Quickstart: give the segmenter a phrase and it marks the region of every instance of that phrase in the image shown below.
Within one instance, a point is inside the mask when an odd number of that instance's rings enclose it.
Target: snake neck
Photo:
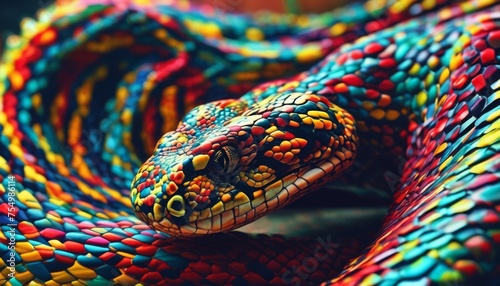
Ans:
[[[485,82],[491,81],[496,73],[492,67],[475,65],[481,55],[473,43],[484,41],[484,33],[490,32],[488,27],[494,25],[494,19],[481,19],[481,29],[473,28],[483,12],[492,3],[485,0],[469,11],[468,15],[454,6],[444,8],[423,18],[417,18],[392,28],[388,28],[374,35],[364,37],[348,45],[344,45],[339,51],[326,58],[309,71],[288,79],[263,85],[242,97],[249,102],[261,101],[277,92],[311,92],[324,97],[350,112],[356,120],[357,131],[360,137],[357,163],[354,169],[342,179],[346,182],[364,182],[363,186],[374,186],[387,192],[394,191],[396,186],[392,182],[388,182],[387,174],[400,174],[413,139],[429,131],[421,128],[417,130],[417,126],[428,125],[437,118],[442,117],[447,107],[445,103],[458,85],[463,86],[467,84],[464,80],[468,71],[483,72]],[[467,93],[471,96],[461,98],[464,103],[475,101],[472,94]],[[488,91],[488,84],[483,84],[481,92]],[[491,13],[498,8],[489,8]]]

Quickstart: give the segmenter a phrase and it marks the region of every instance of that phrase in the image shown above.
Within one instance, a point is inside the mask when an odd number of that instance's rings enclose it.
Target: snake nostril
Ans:
[[[184,216],[185,212],[185,210],[184,199],[179,195],[175,195],[168,201],[167,205],[167,209],[171,215],[175,216],[176,217],[180,217]]]

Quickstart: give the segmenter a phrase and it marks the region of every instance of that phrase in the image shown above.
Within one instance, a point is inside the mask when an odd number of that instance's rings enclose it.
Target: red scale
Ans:
[[[81,254],[86,254],[87,252],[83,244],[77,242],[71,241],[67,241],[63,243],[67,251],[72,253]]]
[[[137,254],[146,256],[150,256],[152,257],[156,253],[158,249],[157,247],[143,244],[143,245],[137,247],[136,250]]]
[[[384,58],[386,59],[381,59],[379,63],[379,66],[383,68],[392,68],[396,66],[397,64],[397,62],[392,58]]]
[[[486,41],[484,39],[478,38],[480,39],[475,40],[472,44],[476,49],[480,51],[481,51],[488,47],[487,46]]]
[[[146,271],[147,273],[142,276],[141,282],[149,283],[150,284],[154,284],[161,281],[164,281],[164,278],[160,273],[156,272],[150,272],[146,269],[142,269],[144,270],[136,270],[141,272]]]
[[[288,124],[289,123],[285,120],[281,118],[276,118],[276,122],[278,126],[282,127],[286,127]]]
[[[201,283],[205,278],[199,274],[197,273],[198,271],[199,270],[195,268],[196,270],[197,271],[195,272],[191,270],[191,271],[186,270],[181,272],[179,276],[179,278],[186,281],[190,281],[192,283],[197,284],[201,284]]]
[[[54,257],[57,262],[60,263],[64,265],[73,265],[75,263],[75,259],[71,257],[66,256],[56,253],[54,253]]]
[[[500,220],[497,214],[490,210],[487,210],[487,211],[486,215],[482,216],[482,221],[487,224],[496,224],[500,223]],[[499,240],[498,238],[497,242],[500,242],[500,232],[499,234]],[[498,178],[497,179],[498,181]]]
[[[153,206],[154,202],[155,202],[156,196],[152,195],[148,195],[144,200],[144,205],[148,206],[149,207]]]
[[[364,85],[364,81],[357,76],[353,74],[349,74],[342,77],[342,81],[348,85],[361,87],[362,86]]]
[[[487,40],[489,44],[492,48],[499,48],[500,46],[500,30],[496,30],[491,32],[490,32],[487,37]]]
[[[226,285],[231,277],[232,276],[227,273],[223,272],[218,272],[220,273],[212,273],[207,276],[206,279],[216,285]],[[264,285],[263,283],[262,285]]]
[[[381,52],[384,48],[385,47],[377,43],[373,42],[364,47],[364,52],[369,55],[374,54]]]
[[[20,233],[25,234],[31,234],[38,233],[38,229],[30,222],[24,221],[22,222],[20,222],[17,227]],[[4,206],[8,206],[9,205],[5,203],[3,204],[2,204],[0,208],[0,212],[4,213],[6,216],[7,214],[7,212],[3,212]]]
[[[350,57],[355,60],[360,59],[364,57],[364,53],[360,50],[356,49],[358,50],[354,50],[350,52]]]
[[[462,89],[464,86],[468,81],[468,79],[469,79],[467,74],[463,74],[459,76],[458,79],[452,81],[452,88],[455,89]]]
[[[42,258],[44,260],[50,259],[54,257],[54,251],[49,249],[35,249]]]
[[[55,239],[60,240],[64,238],[65,238],[66,233],[62,231],[48,228],[41,231],[40,232],[41,236],[45,238],[46,240],[50,240]]]
[[[395,86],[393,82],[387,79],[383,80],[382,80],[378,86],[381,91],[387,92],[393,90]]]
[[[480,52],[481,60],[481,62],[484,64],[488,64],[493,63],[496,61],[496,57],[495,52],[492,48],[487,48]]]
[[[463,105],[458,112],[454,115],[453,120],[451,124],[453,125],[457,125],[458,123],[463,122],[463,121],[469,114],[468,106],[467,105]]]
[[[133,266],[132,262],[132,259],[124,257],[121,258],[123,259],[114,266],[117,268],[129,268],[132,264]]]
[[[195,261],[197,262],[192,262],[189,264],[189,268],[192,269],[196,269],[196,272],[202,275],[206,275],[210,274],[212,270],[210,265],[208,263],[201,261]]]
[[[251,284],[256,285],[267,285],[267,281],[264,279],[259,275],[255,273],[248,273],[242,277]]]
[[[142,267],[139,267],[135,265],[131,265],[130,267],[125,270],[125,273],[130,276],[135,277],[142,277],[146,275],[150,270],[146,268]],[[144,278],[143,279],[144,281]]]

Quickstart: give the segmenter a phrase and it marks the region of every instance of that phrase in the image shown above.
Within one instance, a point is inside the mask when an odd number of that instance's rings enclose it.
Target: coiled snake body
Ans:
[[[0,158],[1,284],[88,285],[116,284],[171,285],[195,284],[270,285],[320,283],[340,285],[418,285],[498,282],[500,270],[500,122],[499,95],[500,7],[491,1],[400,1],[381,3],[354,4],[342,10],[315,16],[278,16],[267,13],[254,18],[191,9],[185,1],[170,7],[161,1],[88,1],[64,3],[41,12],[38,21],[24,20],[22,36],[9,37],[1,68]],[[361,254],[356,238],[337,244],[327,241],[326,253],[319,253],[317,242],[305,238],[286,239],[280,236],[250,236],[239,233],[204,234],[226,231],[247,223],[327,184],[357,184],[362,188],[390,189],[382,174],[389,168],[398,168],[386,158],[401,156],[405,158],[393,197],[393,203],[374,242]],[[346,174],[356,158],[365,167]],[[312,266],[299,265],[313,254],[316,259]],[[308,275],[290,275],[304,268]]]

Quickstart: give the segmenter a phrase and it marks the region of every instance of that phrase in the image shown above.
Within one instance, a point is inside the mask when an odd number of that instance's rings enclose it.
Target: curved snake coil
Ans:
[[[492,1],[374,1],[315,16],[260,15],[253,18],[219,13],[211,8],[191,8],[186,1],[170,7],[168,1],[81,1],[60,4],[40,12],[38,20],[24,20],[22,35],[9,37],[0,72],[0,180],[0,242],[0,284],[5,285],[137,285],[273,285],[294,284],[375,285],[498,284],[500,262],[500,75],[496,53],[500,51],[500,7]],[[314,239],[233,233],[204,234],[229,230],[253,220],[339,178],[338,187],[355,183],[362,189],[391,190],[382,174],[399,167],[387,158],[405,156],[402,173],[382,228],[366,251],[363,237],[333,243],[329,240],[321,255]],[[318,254],[314,267],[300,264],[312,255]],[[363,166],[351,166],[355,159]]]

